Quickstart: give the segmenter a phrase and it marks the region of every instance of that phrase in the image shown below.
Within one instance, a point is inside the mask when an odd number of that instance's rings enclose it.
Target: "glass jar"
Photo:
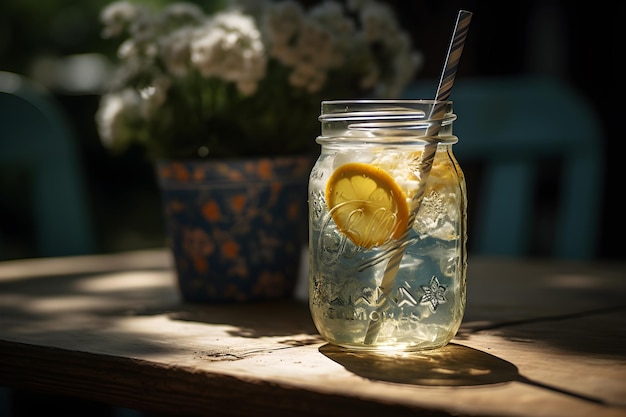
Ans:
[[[317,331],[329,342],[349,349],[407,351],[438,348],[447,344],[455,335],[461,323],[466,304],[466,186],[462,171],[451,149],[459,139],[451,133],[455,116],[451,101],[438,103],[432,100],[358,100],[322,102],[321,134],[316,140],[321,146],[321,153],[310,174],[308,198],[309,202],[309,306]]]

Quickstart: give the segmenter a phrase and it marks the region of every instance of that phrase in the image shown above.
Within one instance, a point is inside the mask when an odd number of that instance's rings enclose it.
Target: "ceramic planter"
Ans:
[[[168,235],[168,242],[174,257],[180,293],[184,301],[205,303],[262,301],[292,298],[297,280],[301,250],[306,241],[307,225],[307,184],[312,162],[309,156],[252,159],[185,161],[159,160],[156,166]]]

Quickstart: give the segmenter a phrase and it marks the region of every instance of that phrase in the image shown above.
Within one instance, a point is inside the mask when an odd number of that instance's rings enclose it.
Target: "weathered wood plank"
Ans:
[[[468,271],[468,305],[466,319],[454,343],[441,350],[383,357],[343,351],[326,344],[317,333],[304,302],[205,306],[180,303],[166,253],[159,251],[80,259],[15,261],[0,264],[0,384],[82,397],[122,406],[163,413],[197,415],[213,413],[229,416],[260,414],[261,409],[272,415],[333,416],[352,414],[379,416],[383,412],[397,415],[572,416],[626,416],[626,269],[623,264],[555,263],[547,261],[474,260]]]

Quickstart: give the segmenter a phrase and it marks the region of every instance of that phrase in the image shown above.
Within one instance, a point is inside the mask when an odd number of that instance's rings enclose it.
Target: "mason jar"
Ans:
[[[454,337],[461,324],[466,302],[466,219],[467,197],[464,175],[451,149],[458,140],[453,134],[453,123],[456,119],[451,101],[439,102],[432,100],[355,100],[322,102],[321,134],[316,140],[321,146],[321,152],[310,174],[308,195],[309,205],[309,306],[314,323],[321,336],[331,343],[349,349],[376,351],[383,350],[411,351],[443,347]]]

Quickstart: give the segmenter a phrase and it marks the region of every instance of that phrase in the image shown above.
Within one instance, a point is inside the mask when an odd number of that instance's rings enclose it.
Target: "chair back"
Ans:
[[[20,178],[18,190],[12,189],[13,193],[0,192],[0,206],[9,205],[16,199],[30,203],[28,211],[32,213],[32,229],[36,242],[33,256],[60,256],[93,253],[95,246],[92,228],[92,221],[88,203],[77,140],[73,131],[59,103],[45,90],[27,78],[14,73],[0,72],[0,175]],[[7,239],[2,239],[3,227],[0,223],[0,260],[10,257]],[[2,223],[9,221],[5,216]]]
[[[597,115],[581,95],[563,81],[551,78],[530,76],[524,77],[463,79],[456,81],[451,96],[458,119],[453,125],[460,142],[454,146],[454,152],[463,169],[475,167],[475,171],[466,171],[469,198],[468,209],[468,249],[470,253],[500,256],[544,256],[579,259],[591,258],[596,255],[601,218],[601,199],[603,191],[603,131]],[[436,83],[420,82],[411,86],[405,93],[405,98],[429,98],[435,95]]]

